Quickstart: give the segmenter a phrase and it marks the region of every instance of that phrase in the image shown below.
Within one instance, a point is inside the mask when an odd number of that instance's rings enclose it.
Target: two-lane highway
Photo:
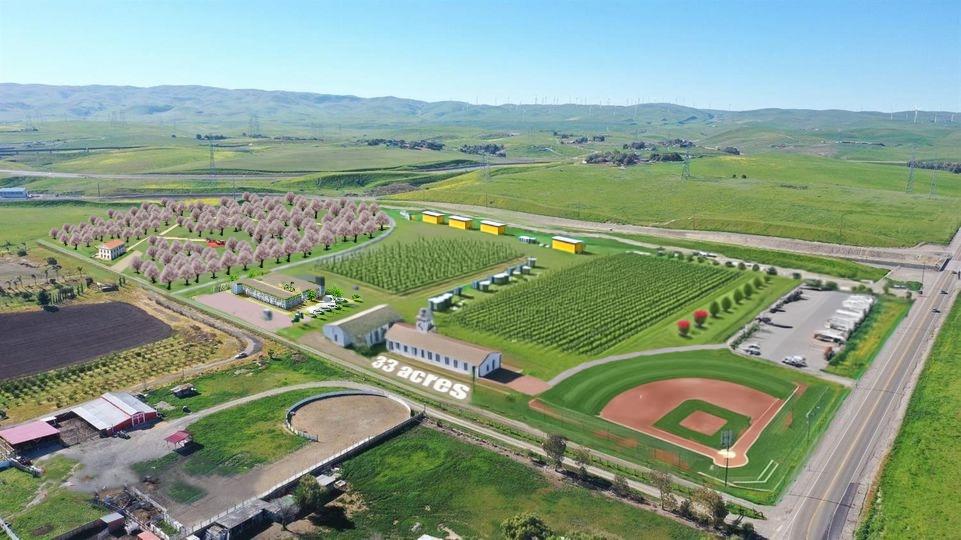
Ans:
[[[943,319],[958,293],[959,283],[951,271],[961,268],[961,231],[950,246],[954,259],[945,271],[937,274],[927,283],[925,294],[916,301],[905,321],[879,354],[871,368],[855,387],[808,463],[782,501],[770,514],[770,522],[759,524],[762,531],[773,538],[821,540],[839,538],[850,535],[851,527],[845,532],[845,523],[856,518],[865,496],[879,469],[880,455],[886,451],[897,431],[903,409],[915,385],[917,370],[927,356]]]

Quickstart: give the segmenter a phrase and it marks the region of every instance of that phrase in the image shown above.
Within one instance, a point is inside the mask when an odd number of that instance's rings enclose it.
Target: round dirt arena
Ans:
[[[411,410],[402,402],[382,395],[356,392],[345,393],[335,392],[312,397],[293,407],[289,417],[290,424],[293,429],[321,442],[343,441],[345,446],[358,441],[368,435],[381,433],[410,417]]]

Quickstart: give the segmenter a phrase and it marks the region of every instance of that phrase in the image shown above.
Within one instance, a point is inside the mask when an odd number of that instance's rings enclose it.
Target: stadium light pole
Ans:
[[[733,438],[733,430],[727,429],[721,432],[721,442],[725,449],[725,473],[724,484],[726,488],[728,485],[728,475],[729,467],[730,449]]]

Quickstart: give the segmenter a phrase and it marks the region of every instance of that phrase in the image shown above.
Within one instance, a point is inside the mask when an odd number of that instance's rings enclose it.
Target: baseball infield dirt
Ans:
[[[620,394],[612,399],[599,414],[602,418],[668,442],[710,458],[719,466],[725,465],[725,457],[716,449],[654,427],[657,421],[684,402],[690,400],[700,400],[751,418],[751,425],[732,446],[728,466],[732,468],[745,466],[748,462],[747,452],[781,408],[785,402],[763,392],[738,384],[720,380],[700,378],[677,378],[643,384]]]

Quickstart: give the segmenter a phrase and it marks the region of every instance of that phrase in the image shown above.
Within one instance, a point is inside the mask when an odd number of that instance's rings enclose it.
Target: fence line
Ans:
[[[20,540],[19,538],[2,518],[0,518],[0,526],[7,535],[11,540]]]

